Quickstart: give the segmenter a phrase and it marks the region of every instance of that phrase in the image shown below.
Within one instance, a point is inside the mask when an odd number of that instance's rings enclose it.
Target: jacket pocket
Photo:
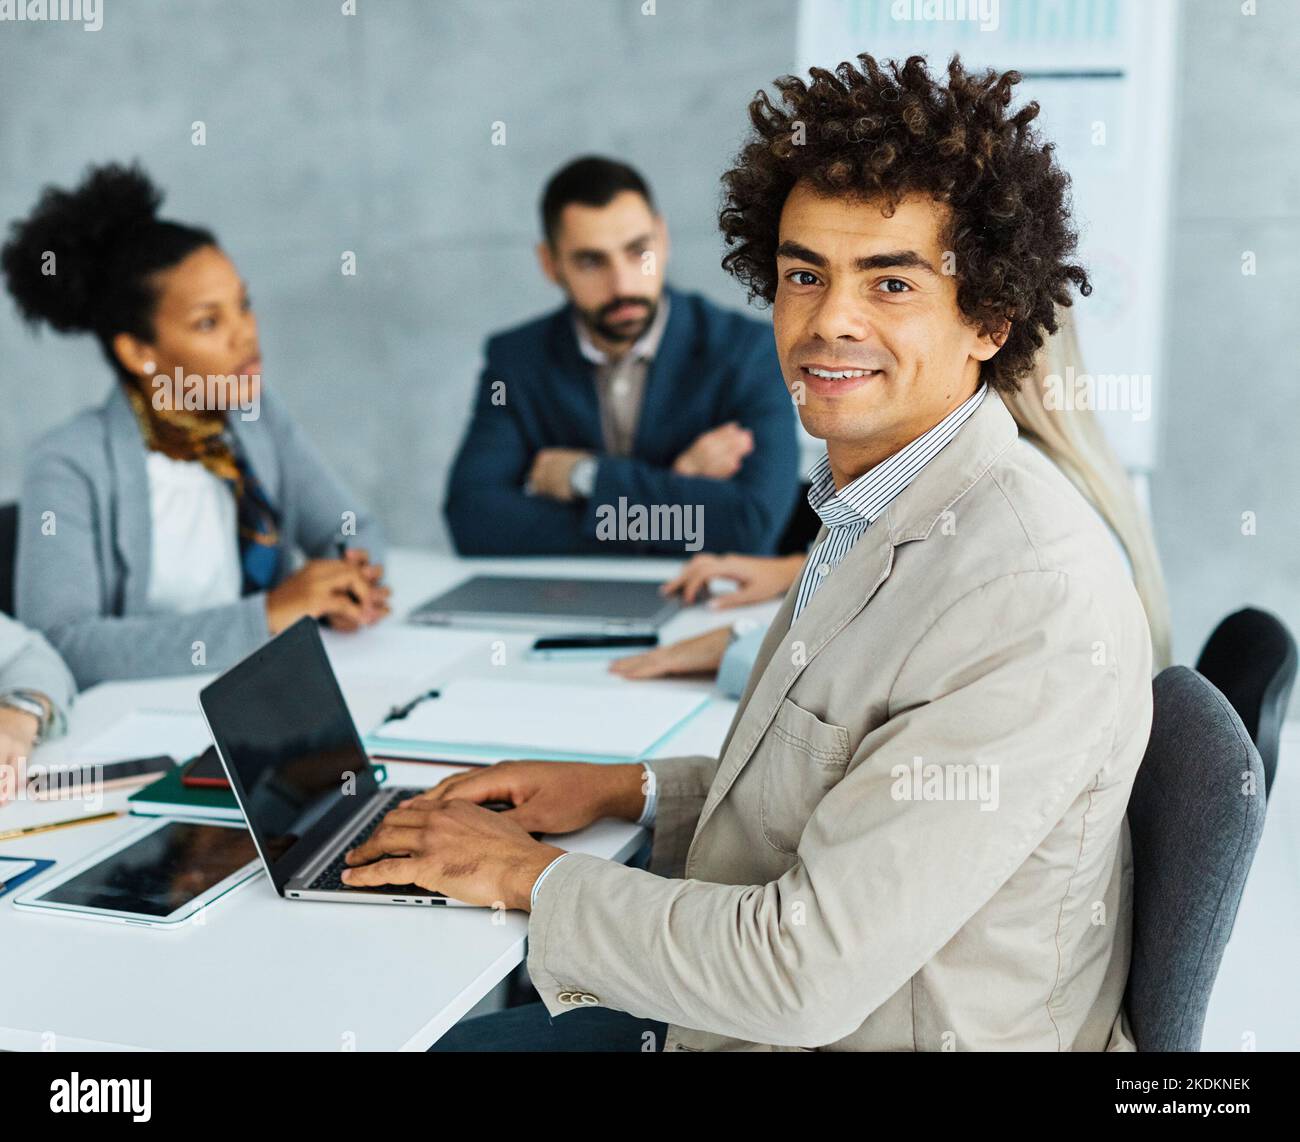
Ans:
[[[755,757],[762,766],[761,818],[763,834],[768,843],[782,853],[795,853],[804,827],[826,793],[842,779],[850,757],[849,733],[845,727],[825,722],[790,700],[785,698]]]

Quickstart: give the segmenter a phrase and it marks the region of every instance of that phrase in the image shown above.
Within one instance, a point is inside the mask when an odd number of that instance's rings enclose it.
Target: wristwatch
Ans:
[[[584,456],[573,464],[570,470],[569,481],[570,487],[575,496],[584,499],[589,499],[593,493],[597,472],[597,459],[593,456]]]
[[[19,689],[0,694],[0,706],[17,710],[34,716],[37,720],[38,726],[33,745],[38,745],[45,739],[53,721],[53,703],[48,707],[37,692]]]

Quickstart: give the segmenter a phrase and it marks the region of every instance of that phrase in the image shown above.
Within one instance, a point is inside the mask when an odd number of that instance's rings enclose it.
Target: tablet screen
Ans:
[[[40,896],[40,901],[161,917],[170,915],[258,857],[250,835],[245,829],[174,820]]]

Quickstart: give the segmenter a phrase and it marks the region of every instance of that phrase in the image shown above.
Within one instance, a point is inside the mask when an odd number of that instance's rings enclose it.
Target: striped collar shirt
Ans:
[[[668,320],[669,300],[665,293],[659,300],[655,316],[636,342],[621,356],[613,359],[595,345],[586,329],[576,315],[572,317],[581,355],[593,365],[605,451],[616,456],[630,456],[634,444],[650,366],[658,352]]]
[[[827,528],[827,535],[810,553],[799,582],[792,622],[798,618],[822,583],[849,553],[868,527],[954,437],[979,406],[987,391],[987,383],[982,383],[974,394],[930,429],[836,492],[828,455],[823,455],[812,471],[808,502]]]

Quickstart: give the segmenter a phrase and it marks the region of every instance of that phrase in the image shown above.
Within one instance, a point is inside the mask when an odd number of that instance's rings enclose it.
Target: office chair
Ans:
[[[1247,875],[1264,826],[1265,802],[1261,759],[1239,716],[1224,696],[1199,674],[1184,666],[1172,666],[1155,677],[1152,734],[1135,781],[1128,809],[1134,868],[1132,955],[1125,1004],[1139,1051],[1199,1051],[1210,994],[1231,932]],[[1254,790],[1248,789],[1246,773],[1254,776]]]
[[[1297,649],[1295,640],[1284,624],[1272,614],[1253,608],[1245,608],[1226,617],[1209,636],[1195,668],[1223,693],[1235,708],[1260,753],[1264,771],[1265,790],[1270,792],[1277,767],[1280,735],[1297,671]]]
[[[809,547],[822,525],[821,519],[808,503],[807,495],[810,485],[805,481],[800,483],[798,497],[784,532],[779,540],[777,554],[781,556],[793,554],[806,554]]]
[[[14,616],[14,576],[17,540],[18,512],[18,503],[0,504],[0,612]]]

